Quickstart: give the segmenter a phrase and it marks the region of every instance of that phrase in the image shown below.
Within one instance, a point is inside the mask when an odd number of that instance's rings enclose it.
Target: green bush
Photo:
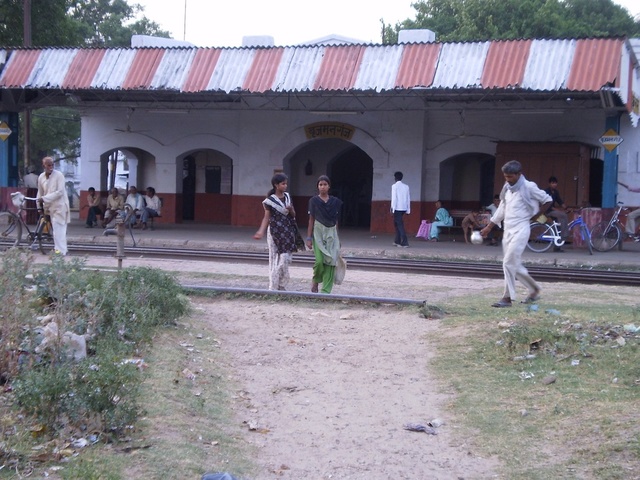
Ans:
[[[89,421],[93,428],[99,428],[102,432],[117,435],[134,424],[139,413],[138,394],[141,374],[135,365],[130,364],[120,358],[102,354],[97,358],[77,363],[58,364],[52,367],[43,367],[31,369],[19,377],[13,384],[16,400],[24,411],[36,417],[38,421],[52,431],[63,428],[84,431]]]
[[[3,258],[3,269],[0,273],[2,329],[3,345],[28,345],[21,370],[13,365],[6,378],[15,378],[12,385],[17,403],[25,413],[34,417],[53,434],[63,428],[86,428],[88,423],[106,433],[117,435],[133,424],[140,413],[138,398],[142,372],[132,357],[141,353],[158,328],[170,324],[188,312],[189,302],[172,276],[164,272],[147,268],[126,269],[115,274],[106,274],[84,268],[84,260],[52,256],[51,262],[34,274],[35,291],[24,288],[30,264],[27,257],[9,252]],[[36,328],[36,317],[47,313],[58,326],[59,334],[69,331],[86,338],[89,355],[86,359],[76,362],[67,358],[64,343],[58,338],[53,339],[46,351],[36,352],[34,347],[41,341],[41,327]]]
[[[176,319],[188,313],[189,304],[180,287],[172,276],[164,272],[144,267],[123,270],[108,280],[103,287],[104,292],[108,292],[102,299],[99,330],[102,334],[116,337],[134,344],[150,341],[156,328],[174,323]]]
[[[23,255],[18,249],[10,249],[2,256],[2,270],[0,274],[0,342],[1,346],[0,355],[0,383],[10,382],[18,372],[20,362],[26,358],[20,353],[24,351],[28,352],[32,350],[33,346],[24,335],[25,330],[29,331],[35,322],[30,301],[34,295],[27,290],[28,284],[26,278],[32,262],[32,257]]]

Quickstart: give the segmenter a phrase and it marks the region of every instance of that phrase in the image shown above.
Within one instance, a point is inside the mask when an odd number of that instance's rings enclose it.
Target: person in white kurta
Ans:
[[[68,250],[67,247],[67,226],[70,221],[70,209],[69,202],[66,190],[65,177],[61,172],[54,170],[54,160],[50,157],[44,157],[42,161],[43,165],[44,171],[38,178],[38,183],[37,204],[42,203],[44,207],[44,213],[50,215],[53,231],[54,243],[56,253],[66,255]]]
[[[500,195],[500,203],[495,213],[491,218],[489,224],[481,230],[481,236],[486,237],[494,226],[504,222],[503,251],[503,267],[505,282],[503,298],[491,306],[500,307],[510,307],[516,298],[516,279],[520,280],[527,288],[529,293],[523,303],[532,303],[539,300],[541,288],[530,275],[522,263],[522,255],[529,239],[532,218],[547,210],[552,201],[551,197],[534,183],[527,180],[521,172],[521,166],[519,162],[512,160],[504,165],[502,169],[506,182]]]

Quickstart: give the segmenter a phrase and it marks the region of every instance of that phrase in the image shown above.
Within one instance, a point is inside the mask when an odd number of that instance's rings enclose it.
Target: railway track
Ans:
[[[392,258],[380,257],[347,257],[349,269],[398,272],[484,278],[501,278],[503,274],[501,263],[490,263]],[[587,268],[571,268],[559,266],[526,265],[530,272],[539,281],[631,286],[640,286],[640,270],[622,270]],[[257,252],[226,250],[204,250],[158,247],[125,247],[125,255],[155,258],[166,258],[201,261],[222,261],[232,263],[268,263],[268,254],[264,252]],[[74,244],[69,247],[74,254],[114,256],[114,245]],[[312,255],[294,255],[294,265],[312,265],[314,260]]]

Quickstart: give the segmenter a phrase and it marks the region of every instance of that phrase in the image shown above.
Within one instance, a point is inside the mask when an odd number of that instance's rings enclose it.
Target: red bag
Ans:
[[[431,227],[431,223],[426,220],[422,220],[418,231],[416,235],[416,238],[422,238],[426,240],[428,239]]]

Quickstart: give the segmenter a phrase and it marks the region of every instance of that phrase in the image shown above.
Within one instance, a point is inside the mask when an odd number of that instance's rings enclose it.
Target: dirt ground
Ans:
[[[473,442],[457,434],[459,421],[446,408],[453,394],[438,384],[429,372],[429,361],[436,347],[428,340],[440,321],[421,318],[416,307],[362,304],[236,299],[217,298],[199,300],[194,306],[197,312],[210,320],[207,331],[220,342],[231,384],[236,386],[233,409],[247,441],[256,447],[260,471],[253,479],[466,479],[495,477],[496,460],[480,456]],[[444,302],[453,296],[491,289],[490,299],[499,295],[502,282],[419,275],[348,271],[344,285],[334,287],[334,293]],[[181,283],[256,288],[267,288],[267,266],[240,265],[211,262],[203,263],[129,258],[124,266],[145,265],[179,272]],[[310,267],[291,267],[290,291],[309,291]],[[403,429],[406,424],[427,425],[431,422],[437,426],[435,435]],[[105,265],[105,259],[92,259],[86,264]]]
[[[196,305],[214,320],[216,332],[234,384],[242,386],[235,396],[238,420],[247,425],[247,440],[256,446],[262,468],[256,479],[288,478],[293,479],[418,479],[491,478],[496,462],[479,457],[472,444],[456,436],[457,421],[445,408],[452,395],[439,385],[429,373],[428,363],[434,351],[428,337],[439,322],[422,319],[414,309],[400,309],[389,305],[376,308],[331,303],[314,305],[265,302],[213,300]],[[404,430],[403,425],[410,423],[425,425],[435,421],[437,435]]]

